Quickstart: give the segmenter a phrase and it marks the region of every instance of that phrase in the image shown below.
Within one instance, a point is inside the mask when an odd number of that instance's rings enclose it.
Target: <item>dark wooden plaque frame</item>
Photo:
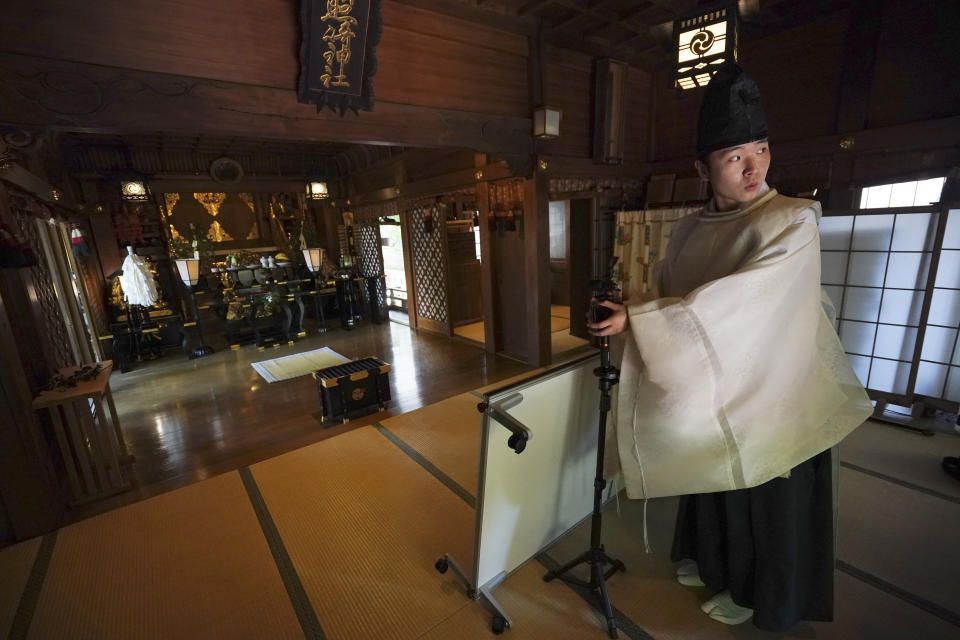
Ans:
[[[301,70],[298,85],[298,99],[301,103],[316,104],[319,112],[325,105],[342,116],[347,111],[372,110],[374,102],[372,79],[377,69],[375,51],[381,37],[382,25],[381,0],[354,0],[352,8],[360,14],[367,8],[366,24],[361,23],[356,26],[356,35],[351,45],[351,57],[344,72],[350,83],[350,89],[324,85],[322,77],[325,72],[323,53],[328,50],[328,44],[322,39],[330,23],[321,20],[332,0],[301,0],[300,20],[301,24],[301,39],[300,56]]]

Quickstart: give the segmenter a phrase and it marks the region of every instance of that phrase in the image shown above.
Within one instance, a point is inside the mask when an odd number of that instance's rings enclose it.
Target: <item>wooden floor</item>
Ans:
[[[128,450],[137,458],[132,468],[137,486],[121,495],[67,511],[63,523],[71,522],[255,463],[393,415],[404,413],[443,399],[530,370],[528,366],[460,341],[415,331],[397,322],[363,326],[348,332],[340,329],[301,339],[293,345],[259,351],[253,346],[221,351],[193,361],[173,351],[160,360],[140,364],[128,374],[114,372],[110,380]],[[320,409],[314,381],[309,375],[268,385],[251,367],[251,363],[318,348],[326,346],[351,359],[375,355],[393,366],[390,378],[393,400],[388,410],[336,426],[324,426],[314,414]]]

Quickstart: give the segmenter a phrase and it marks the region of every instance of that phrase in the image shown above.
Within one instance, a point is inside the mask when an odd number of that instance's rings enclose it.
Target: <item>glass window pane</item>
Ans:
[[[889,207],[902,207],[913,206],[917,188],[917,181],[912,181],[908,182],[892,184]]]
[[[960,249],[960,210],[949,210],[943,245],[944,248],[953,249]]]
[[[548,206],[549,224],[549,252],[551,260],[566,260],[566,238],[565,221],[566,209],[564,201],[551,201]]]
[[[921,361],[919,365],[917,378],[915,386],[915,393],[937,398],[941,395],[948,368],[945,366]]]
[[[906,291],[885,289],[883,297],[883,303],[879,318],[880,322],[903,325],[918,325],[920,318],[924,292]]]
[[[960,250],[945,250],[941,252],[940,261],[937,270],[937,274],[935,286],[949,288],[960,288]]]
[[[913,205],[920,206],[932,203],[938,203],[944,182],[945,178],[932,178],[934,179],[922,180],[918,182],[916,197]]]
[[[854,227],[852,249],[863,251],[875,250],[884,251],[889,250],[894,218],[894,214],[886,214],[882,215],[858,215]]]
[[[917,329],[915,328],[892,325],[879,325],[877,332],[875,350],[873,355],[880,357],[912,361],[917,337]]]
[[[891,250],[896,251],[932,251],[938,213],[915,213],[913,214],[897,214]],[[958,243],[960,249],[960,219],[958,219],[957,237]]]
[[[872,355],[874,338],[876,331],[876,325],[868,323],[848,321],[841,321],[840,334],[842,343],[846,352],[851,354]]]
[[[892,185],[880,185],[867,188],[866,204],[861,208],[883,208],[889,206],[890,197],[892,189]]]
[[[906,393],[910,367],[909,363],[905,363],[874,358],[872,362],[872,369],[870,375],[869,388],[881,391],[902,394]]]
[[[826,216],[821,218],[819,226],[821,246],[821,250],[840,250],[847,251],[850,246],[850,235],[852,230],[853,216]]]
[[[933,326],[929,326],[926,330],[923,347],[921,355],[921,359],[938,362],[949,362],[955,345],[955,340],[957,333],[957,329],[949,329]]]
[[[848,358],[855,373],[863,386],[867,387],[867,379],[869,371],[870,362],[870,358],[862,356],[848,355]]]
[[[827,284],[843,285],[845,283],[847,262],[848,253],[839,252],[821,252],[821,282]]]
[[[957,326],[960,322],[960,292],[952,290],[939,289],[935,289],[932,297],[928,320],[929,324],[952,326]]]
[[[849,287],[846,291],[846,295],[842,312],[840,317],[849,320],[857,320],[875,322],[877,319],[881,298],[881,291],[876,289],[867,289],[863,288]]]
[[[887,269],[885,287],[913,289],[925,289],[931,253],[891,253]]]
[[[944,396],[946,399],[954,401],[960,401],[960,367],[951,366],[948,373],[946,389]]]
[[[861,286],[883,286],[887,259],[887,253],[853,252],[850,256],[850,266],[847,284]]]

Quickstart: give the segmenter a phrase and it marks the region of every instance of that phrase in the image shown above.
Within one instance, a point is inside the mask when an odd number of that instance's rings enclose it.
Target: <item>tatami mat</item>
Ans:
[[[838,530],[838,558],[857,568],[918,596],[953,611],[960,620],[960,579],[957,572],[960,567],[960,505],[841,467],[840,480],[840,518]]]
[[[9,632],[40,545],[41,538],[35,538],[16,545],[0,550],[0,638],[7,638]]]
[[[582,339],[565,332],[557,332],[551,334],[551,352],[555,355],[591,344],[588,340]]]
[[[476,495],[482,417],[477,408],[480,399],[471,393],[464,393],[402,415],[383,420],[381,424],[427,459],[472,495]]]
[[[448,552],[468,567],[472,556],[473,510],[374,428],[364,427],[255,465],[252,472],[325,634],[330,638],[381,638],[388,639],[417,638],[470,602],[450,573],[442,577],[433,567],[435,560]]]
[[[627,500],[621,496],[619,517],[615,502],[605,509],[603,538],[608,553],[626,563],[627,572],[615,574],[608,583],[612,604],[658,640],[702,639],[706,640],[735,638],[740,640],[786,638],[810,638],[844,640],[904,640],[916,638],[943,640],[956,637],[957,627],[875,587],[838,571],[836,575],[835,620],[831,623],[801,622],[784,634],[760,631],[750,623],[732,627],[717,624],[702,613],[698,606],[710,595],[705,588],[695,589],[681,586],[675,579],[675,566],[669,559],[677,502],[676,498],[651,500],[648,506],[648,523],[652,548],[652,554],[644,554],[642,535],[642,502]],[[589,521],[549,551],[549,555],[558,562],[564,562],[589,546]]]
[[[497,382],[474,390],[475,393],[484,394],[489,392],[532,377],[545,371],[545,368],[538,368]]]
[[[563,305],[551,305],[551,315],[556,317],[570,319],[570,307]]]
[[[565,587],[544,583],[541,577],[546,570],[538,563],[534,561],[523,566],[496,589],[494,596],[511,618],[514,625],[504,636],[527,640],[544,640],[605,638],[605,622],[598,613],[571,590]],[[489,640],[493,637],[490,628],[491,613],[481,606],[475,604],[461,609],[423,636],[423,640]]]
[[[483,344],[485,344],[485,329],[483,321],[469,324],[454,328],[454,334],[461,337]]]
[[[845,439],[840,448],[842,461],[945,494],[960,498],[960,483],[942,470],[941,461],[944,456],[960,456],[960,436],[939,433],[929,436],[875,421],[868,421]]]
[[[230,473],[92,518],[60,531],[28,637],[102,640],[106,638],[300,638],[304,637],[257,519],[238,474]]]
[[[551,332],[554,333],[560,331],[568,331],[570,327],[570,321],[568,317],[567,318],[554,316],[551,316],[550,320],[551,324]]]

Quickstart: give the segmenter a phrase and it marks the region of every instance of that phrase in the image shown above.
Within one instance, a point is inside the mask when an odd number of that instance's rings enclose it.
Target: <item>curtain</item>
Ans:
[[[612,276],[621,288],[623,301],[639,297],[651,290],[653,286],[651,282],[652,268],[664,255],[675,222],[688,215],[696,213],[701,207],[686,207],[682,208],[622,211],[617,214],[614,247],[614,255],[618,258]]]

